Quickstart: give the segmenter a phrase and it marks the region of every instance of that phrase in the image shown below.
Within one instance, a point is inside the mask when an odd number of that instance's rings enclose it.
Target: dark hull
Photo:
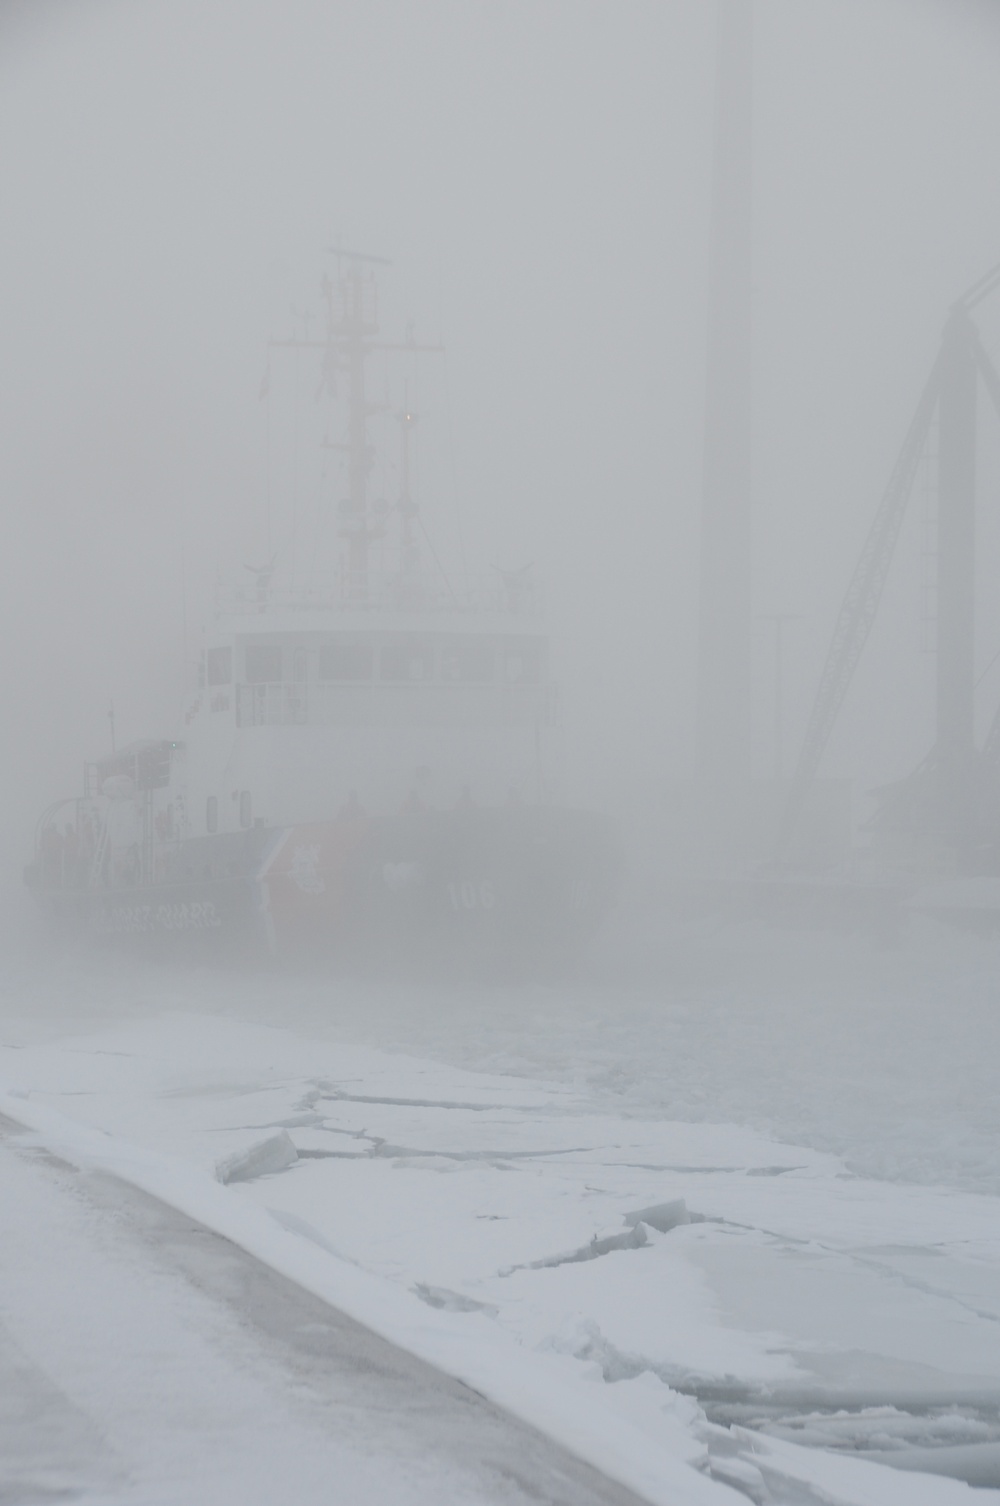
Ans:
[[[421,810],[380,818],[346,814],[329,821],[201,838],[183,843],[171,853],[158,882],[93,888],[35,885],[50,915],[99,936],[152,944],[175,944],[291,958],[327,955],[345,959],[409,960],[424,954],[463,958],[498,958],[574,953],[600,923],[612,902],[619,864],[609,824],[593,813],[546,807],[514,807],[491,810],[468,808],[445,813]]]

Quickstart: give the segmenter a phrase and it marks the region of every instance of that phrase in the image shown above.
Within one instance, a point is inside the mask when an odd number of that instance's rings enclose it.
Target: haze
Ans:
[[[752,767],[730,806],[700,768],[696,723],[717,11],[705,0],[7,0],[0,7],[0,424],[2,715],[0,1054],[0,1396],[0,1500],[89,1499],[139,1506],[465,1502],[693,1506],[932,1506],[1000,1502],[999,828],[996,763],[962,766],[986,816],[963,847],[911,783],[924,846],[871,837],[872,788],[935,767],[936,425],[932,425],[876,623],[819,770],[853,789],[854,828],[804,875],[774,862],[773,817],[797,759],[841,602],[957,299],[1000,260],[1000,5],[990,0],[753,0]],[[416,412],[412,457],[423,557],[456,606],[468,571],[486,575],[507,618],[461,640],[457,612],[414,669],[385,667],[427,628],[270,628],[252,600],[226,643],[202,637],[217,585],[274,566],[275,589],[329,589],[350,508],[342,367],[333,411],[319,351],[273,343],[318,334],[336,246],[379,258],[381,338],[444,348],[368,362],[375,462],[366,501],[401,498],[400,411]],[[1000,418],[980,395],[977,489],[977,747],[1000,705]],[[539,752],[555,701],[503,573],[525,569],[545,587],[565,763],[556,803]],[[36,898],[125,940],[203,941],[233,922],[232,952],[53,943]],[[470,727],[486,763],[519,736],[519,782],[472,788],[454,750]],[[1000,289],[974,312],[984,350],[1000,368]],[[112,740],[164,739],[145,770],[109,762]],[[90,804],[35,826],[93,763]],[[403,783],[379,808],[354,777],[378,765]],[[452,760],[447,798],[406,739]],[[725,837],[760,810],[755,850]]]
[[[445,339],[446,361],[423,368],[420,501],[439,549],[453,552],[457,525],[483,566],[534,563],[553,591],[580,779],[603,798],[690,772],[714,16],[705,4],[29,5],[3,11],[4,364],[5,635],[11,645],[5,727],[10,843],[25,844],[37,807],[76,783],[80,761],[103,750],[112,698],[122,739],[169,731],[180,695],[182,550],[190,614],[197,620],[213,571],[259,557],[267,465],[259,391],[268,337],[289,330],[289,308],[316,308],[325,248],[338,239],[389,257],[383,328]],[[755,199],[755,598],[757,611],[801,613],[787,634],[788,750],[793,757],[835,611],[954,297],[997,258],[998,22],[989,4],[762,4],[757,15]],[[904,772],[927,742],[926,655],[920,656],[919,527],[912,524],[895,573],[899,580],[840,728],[827,773],[888,777]],[[770,766],[770,624],[759,622],[757,761]],[[1000,326],[986,307],[986,340]]]

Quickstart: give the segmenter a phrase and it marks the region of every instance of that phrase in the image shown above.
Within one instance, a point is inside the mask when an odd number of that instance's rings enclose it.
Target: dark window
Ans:
[[[428,644],[418,640],[386,644],[381,648],[379,668],[380,678],[384,681],[405,682],[430,680],[433,676],[433,648]]]
[[[320,648],[319,674],[321,679],[343,681],[363,681],[372,679],[373,667],[373,647],[367,643],[340,642],[326,645]]]
[[[247,647],[245,652],[246,680],[252,683],[273,683],[280,682],[282,678],[282,653],[280,645],[253,645]]]
[[[462,682],[488,682],[495,678],[496,658],[494,640],[475,637],[463,640],[454,640],[444,648],[442,656],[442,677],[447,680]]]
[[[542,678],[542,645],[538,640],[526,639],[508,639],[504,645],[504,680],[511,684],[529,684],[536,683]]]
[[[308,658],[306,650],[300,647],[294,650],[292,658],[292,680],[296,682],[305,681],[308,677]]]
[[[101,783],[108,778],[117,775],[127,775],[135,788],[144,790],[164,788],[169,785],[172,759],[175,752],[180,749],[181,743],[160,741],[141,745],[125,751],[114,758],[104,760],[96,765]]]
[[[209,686],[230,684],[232,680],[232,650],[230,646],[209,648],[207,658],[207,677]]]
[[[162,741],[140,750],[135,759],[135,781],[139,789],[158,789],[169,786],[172,754],[176,745]]]
[[[213,795],[208,797],[206,801],[206,828],[209,833],[215,833],[218,828],[218,802],[217,797]]]
[[[252,799],[251,792],[245,790],[240,793],[239,806],[240,825],[245,829],[251,827],[253,823],[252,810]]]

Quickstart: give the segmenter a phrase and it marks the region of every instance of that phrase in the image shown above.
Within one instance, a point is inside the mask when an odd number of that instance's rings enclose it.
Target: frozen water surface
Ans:
[[[108,1169],[176,1202],[179,1187],[211,1186],[222,1203],[187,1208],[213,1228],[228,1207],[262,1220],[253,1253],[270,1262],[273,1237],[336,1272],[363,1271],[378,1283],[359,1311],[334,1281],[329,1300],[523,1416],[650,1500],[668,1483],[775,1501],[943,1501],[1000,1481],[1000,1234],[995,1093],[997,945],[984,940],[918,931],[890,949],[867,941],[705,924],[672,929],[640,950],[612,934],[572,979],[520,984],[324,978],[83,954],[7,961],[0,1068],[8,1110],[73,1163],[113,1156]],[[72,1137],[102,1130],[97,1152]],[[545,1375],[542,1401],[525,1375]]]
[[[224,969],[144,967],[114,955],[54,957],[40,973],[35,957],[7,960],[2,988],[9,1040],[65,1028],[66,1020],[99,1021],[180,1008],[290,1028],[320,1038],[372,1044],[482,1071],[557,1080],[596,1105],[620,1113],[749,1124],[786,1140],[834,1152],[863,1174],[1000,1193],[1000,1113],[995,1064],[1000,1058],[1000,940],[959,935],[926,924],[892,946],[851,937],[705,924],[664,925],[659,939],[612,934],[570,981],[512,986],[406,984],[242,973]]]
[[[455,1383],[360,1327],[198,1224],[113,1178],[81,1173],[17,1134],[7,1121],[0,1144],[0,1180],[6,1213],[0,1341],[0,1496],[22,1503],[70,1499],[134,1506],[336,1500],[418,1503],[445,1499],[480,1503],[546,1500],[626,1505],[635,1499]]]

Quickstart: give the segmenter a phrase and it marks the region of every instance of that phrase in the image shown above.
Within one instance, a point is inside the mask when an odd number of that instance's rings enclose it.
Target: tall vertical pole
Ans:
[[[369,540],[367,485],[370,462],[367,428],[368,424],[368,407],[365,389],[366,329],[364,314],[364,281],[360,268],[352,267],[345,278],[346,289],[344,331],[346,339],[349,380],[348,450],[349,470],[349,570],[352,594],[364,599],[367,593],[368,550]]]
[[[774,780],[779,783],[783,777],[783,750],[784,736],[783,729],[784,715],[784,640],[783,631],[786,623],[798,620],[799,614],[785,613],[762,614],[763,620],[772,622],[774,626],[773,665],[774,687],[772,721],[772,747]]]
[[[946,835],[960,841],[967,835],[972,812],[970,787],[975,746],[974,700],[975,680],[975,509],[977,390],[978,374],[974,330],[967,313],[959,307],[952,314],[945,333],[939,413],[937,647],[937,750],[940,814]]]
[[[398,415],[401,428],[401,475],[399,496],[396,505],[402,522],[401,553],[401,570],[403,574],[413,569],[419,560],[414,527],[418,510],[411,497],[410,484],[410,450],[411,432],[417,420],[408,403],[408,388],[405,392],[404,408]]]
[[[752,0],[718,0],[718,21],[704,455],[701,531],[701,582],[697,724],[698,770],[710,789],[731,790],[749,779],[751,766],[751,255]]]

